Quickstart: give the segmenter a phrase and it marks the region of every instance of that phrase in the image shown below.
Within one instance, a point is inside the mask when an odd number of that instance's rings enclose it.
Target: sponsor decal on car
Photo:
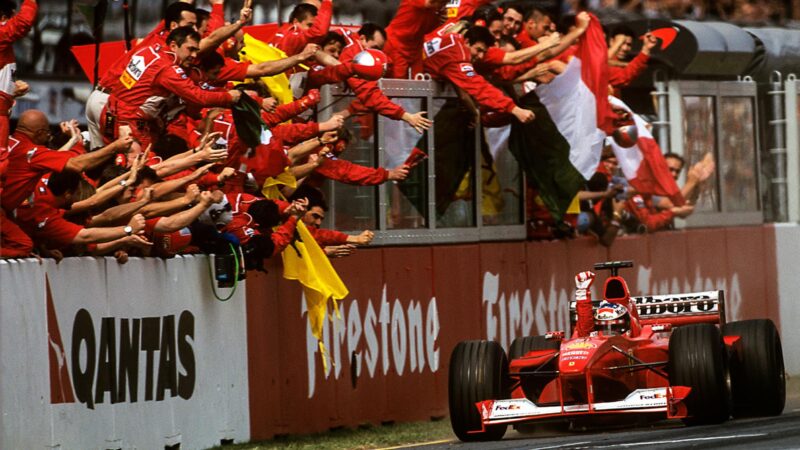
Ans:
[[[598,347],[595,343],[587,341],[581,340],[582,341],[577,341],[565,344],[564,348],[565,350],[580,349],[590,349]]]
[[[698,314],[715,313],[719,311],[719,295],[716,291],[706,292],[669,295],[656,295],[652,296],[632,297],[636,305],[640,316],[646,316],[666,314]]]

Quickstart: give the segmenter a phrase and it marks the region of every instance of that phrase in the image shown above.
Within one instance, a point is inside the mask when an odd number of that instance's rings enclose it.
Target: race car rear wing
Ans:
[[[640,320],[642,325],[662,324],[669,323],[673,325],[681,325],[693,323],[717,323],[724,326],[725,317],[724,290],[702,292],[632,297],[632,301],[636,304]]]
[[[725,317],[724,290],[702,292],[631,297],[636,305],[641,325],[667,324],[680,325],[695,323],[710,323],[724,325]],[[572,329],[577,322],[577,315],[575,309],[575,300],[569,303],[569,309]],[[595,307],[600,301],[594,301]]]

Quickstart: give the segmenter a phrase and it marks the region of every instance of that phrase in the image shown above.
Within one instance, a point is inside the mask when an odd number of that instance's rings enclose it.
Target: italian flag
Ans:
[[[638,139],[634,145],[626,148],[618,145],[611,139],[611,145],[625,177],[629,182],[639,193],[669,197],[673,204],[680,206],[685,203],[682,193],[669,170],[662,152],[650,131],[647,122],[632,112],[628,106],[618,98],[610,96],[609,101],[613,107],[627,111],[632,115],[638,132]]]
[[[556,220],[560,220],[576,196],[598,167],[606,134],[613,130],[612,112],[608,103],[608,88],[607,47],[601,25],[593,15],[589,27],[581,39],[574,57],[569,62],[565,71],[557,76],[551,83],[539,86],[533,91],[520,99],[519,106],[533,110],[536,120],[528,124],[513,123],[509,146],[527,175],[537,185],[542,201]]]

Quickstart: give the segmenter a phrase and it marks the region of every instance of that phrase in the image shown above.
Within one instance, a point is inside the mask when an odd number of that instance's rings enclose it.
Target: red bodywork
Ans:
[[[586,336],[561,340],[563,332],[548,333],[545,338],[560,342],[559,349],[535,350],[509,362],[509,371],[511,399],[476,402],[484,428],[474,432],[481,432],[489,425],[561,418],[568,419],[625,414],[649,414],[655,419],[685,418],[688,414],[683,401],[692,389],[684,386],[670,386],[667,371],[670,333],[673,327],[690,323],[724,323],[724,299],[722,291],[668,296],[631,297],[624,279],[613,275],[606,280],[604,287],[604,300],[627,306],[631,316],[630,331],[621,335],[607,336],[598,331]],[[736,345],[736,339],[725,339],[726,346]]]

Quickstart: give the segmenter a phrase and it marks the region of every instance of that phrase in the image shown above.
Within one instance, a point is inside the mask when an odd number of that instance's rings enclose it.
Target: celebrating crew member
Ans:
[[[466,31],[463,36],[459,33],[449,32],[460,24],[456,24],[432,34],[424,45],[425,58],[424,65],[425,71],[437,78],[448,80],[470,96],[481,106],[495,111],[511,113],[523,124],[534,120],[533,112],[515,105],[513,101],[501,91],[490,84],[480,75],[476,73],[473,67],[473,62],[482,59],[488,48],[494,45],[494,38],[486,28],[475,26]]]
[[[203,106],[229,106],[239,100],[241,92],[235,90],[216,92],[201,89],[192,82],[180,66],[192,63],[197,55],[200,35],[190,27],[179,27],[172,31],[167,39],[170,51],[161,51],[156,47],[146,47],[132,56],[125,71],[119,80],[119,86],[112,92],[101,118],[106,140],[119,135],[121,125],[130,127],[133,136],[143,148],[155,139],[161,127],[159,121],[165,101],[169,95],[175,94],[186,101]]]
[[[305,3],[298,4],[293,10],[289,18],[289,22],[283,25],[274,36],[270,44],[281,50],[288,56],[298,54],[308,43],[321,44],[329,30],[333,9],[332,0],[323,0],[318,8],[313,5]]]

